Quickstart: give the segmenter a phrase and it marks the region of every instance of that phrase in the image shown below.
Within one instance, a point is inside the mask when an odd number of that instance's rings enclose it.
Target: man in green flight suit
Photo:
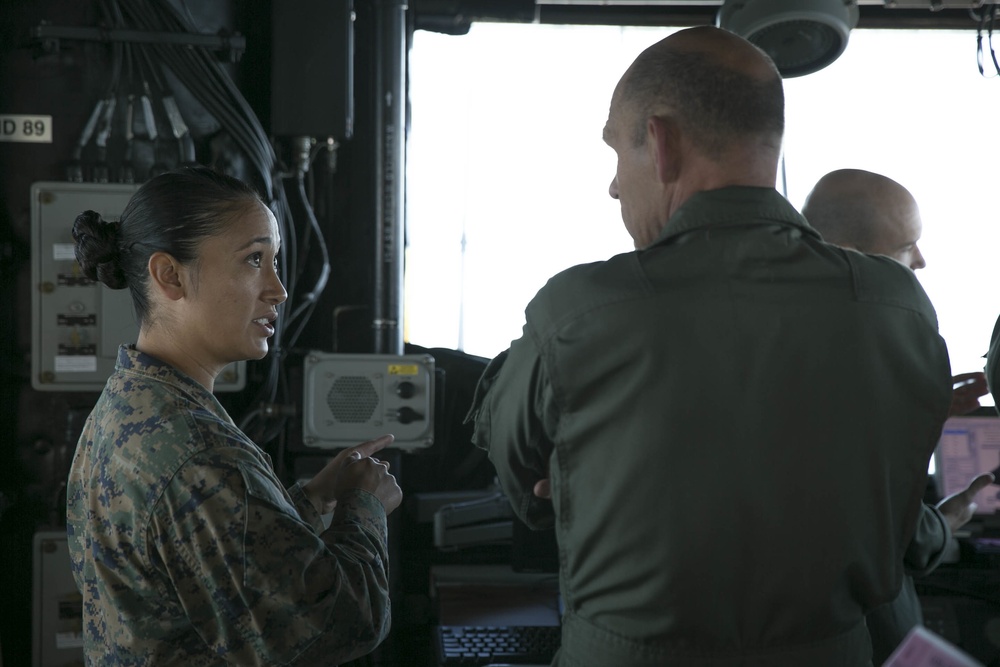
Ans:
[[[676,32],[645,50],[628,68],[613,93],[604,139],[617,155],[617,172],[610,186],[636,250],[601,262],[573,267],[551,278],[527,306],[524,334],[489,364],[481,379],[468,417],[475,422],[474,444],[487,450],[516,513],[531,527],[555,526],[560,554],[560,586],[564,603],[562,646],[553,663],[560,666],[865,667],[872,657],[864,613],[899,594],[903,556],[917,522],[929,459],[948,413],[951,395],[949,358],[932,305],[911,271],[892,260],[855,253],[827,244],[774,188],[784,125],[782,79],[767,54],[732,33],[707,26]],[[551,501],[536,490],[550,484]]]

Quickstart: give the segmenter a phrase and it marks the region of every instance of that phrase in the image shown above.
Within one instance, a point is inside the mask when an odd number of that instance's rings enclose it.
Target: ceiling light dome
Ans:
[[[857,0],[724,0],[717,17],[718,26],[740,35],[766,52],[772,59],[783,77],[788,78],[809,74],[824,68],[838,58],[846,48],[850,31],[857,25],[859,13]]]

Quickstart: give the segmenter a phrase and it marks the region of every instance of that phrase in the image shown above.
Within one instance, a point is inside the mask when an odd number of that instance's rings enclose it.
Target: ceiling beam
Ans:
[[[465,34],[473,22],[505,22],[562,25],[614,25],[688,27],[699,25],[713,25],[721,2],[697,1],[690,2],[678,1],[637,3],[627,0],[616,2],[612,0],[566,2],[550,0],[409,0],[415,28],[455,34]],[[978,27],[977,9],[948,7],[933,11],[928,9],[890,8],[881,3],[861,2],[858,29],[974,29]]]

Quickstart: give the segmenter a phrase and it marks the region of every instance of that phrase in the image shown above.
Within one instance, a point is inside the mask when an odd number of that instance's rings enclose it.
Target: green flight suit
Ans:
[[[915,587],[914,578],[928,575],[941,563],[952,535],[948,522],[937,508],[925,503],[922,507],[916,530],[905,555],[904,562],[906,569],[901,590],[896,599],[869,612],[865,620],[872,640],[874,665],[881,665],[888,659],[913,627],[923,624],[923,615],[920,600]]]
[[[565,606],[559,666],[851,667],[871,664],[871,648],[864,613],[895,598],[901,587],[905,551],[915,530],[929,462],[951,403],[950,366],[934,309],[912,271],[893,261],[827,245],[782,196],[771,188],[734,187],[695,194],[674,214],[652,247],[569,269],[551,278],[527,307],[524,334],[486,367],[468,417],[475,420],[474,444],[487,450],[516,513],[533,528],[555,524],[561,559],[560,584]],[[531,488],[542,477],[551,477],[552,501],[535,498]]]

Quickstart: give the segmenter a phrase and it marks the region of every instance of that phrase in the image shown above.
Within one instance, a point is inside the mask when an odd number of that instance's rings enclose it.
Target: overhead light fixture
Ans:
[[[827,66],[837,59],[846,48],[850,31],[857,25],[859,12],[857,0],[724,0],[717,16],[717,25],[743,37],[770,55],[783,78],[797,77],[815,72]]]

